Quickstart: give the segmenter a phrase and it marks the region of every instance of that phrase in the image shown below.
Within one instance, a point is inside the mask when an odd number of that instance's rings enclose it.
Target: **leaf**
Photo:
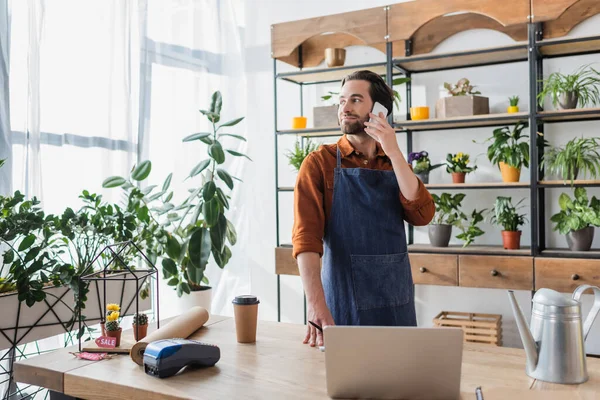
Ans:
[[[206,201],[212,200],[215,195],[216,191],[217,188],[215,182],[211,180],[206,183],[203,188],[203,199]]]
[[[217,199],[213,198],[211,200],[204,202],[202,209],[203,214],[206,222],[209,227],[213,226],[218,222],[219,214],[219,207]]]
[[[176,264],[175,261],[169,258],[165,258],[162,260],[163,272],[169,273],[168,274],[168,276],[177,276],[178,274],[178,269]],[[167,274],[164,275],[167,276]]]
[[[139,166],[137,166],[131,175],[131,178],[137,181],[141,181],[147,178],[149,175],[151,171],[151,161],[147,160],[142,162]]]
[[[248,141],[243,136],[232,134],[224,133],[217,135],[220,137],[218,138],[225,136],[231,137],[244,141]]]
[[[219,214],[219,218],[217,223],[210,230],[210,234],[213,250],[216,249],[220,253],[222,252],[225,244],[226,235],[227,227],[227,220],[223,214]]]
[[[232,178],[228,172],[222,169],[218,168],[216,172],[217,172],[218,177],[230,188],[228,189],[233,189],[233,182]]]
[[[30,234],[22,240],[18,248],[18,251],[23,251],[27,249],[35,242],[36,236],[35,234]]]
[[[571,209],[573,206],[572,200],[570,198],[566,193],[561,193],[561,195],[559,197],[559,205],[562,210],[564,210]]]
[[[158,185],[151,185],[141,190],[141,193],[146,196],[147,195],[151,193],[157,186]]]
[[[105,188],[112,188],[119,187],[125,184],[126,182],[127,181],[123,178],[118,176],[113,176],[104,180],[103,184],[102,182],[102,187]]]
[[[200,140],[204,138],[210,137],[213,134],[206,132],[202,132],[198,133],[195,133],[185,137],[182,141],[185,142],[189,142],[197,140]]]
[[[229,261],[232,255],[231,250],[226,246],[224,246],[224,248],[222,252],[217,252],[214,248],[212,253],[216,263],[221,269],[224,268]]]
[[[4,253],[3,260],[3,264],[10,264],[13,262],[15,253],[11,250],[9,249]]]
[[[208,152],[211,157],[212,158],[218,163],[216,164],[220,164],[224,163],[225,159],[225,155],[223,151],[223,149],[220,143],[218,142],[214,142],[213,144],[209,146]]]
[[[175,286],[179,284],[179,279],[177,277],[173,277],[175,278],[170,279],[167,284],[170,286]]]
[[[244,117],[240,117],[240,118],[235,119],[227,122],[219,126],[219,129],[223,127],[228,127],[237,125],[240,122],[244,119]]]
[[[162,191],[165,192],[169,187],[170,186],[173,174],[171,173],[170,173],[165,180],[162,187]]]
[[[221,188],[217,188],[217,199],[222,206],[226,209],[229,209],[229,202],[226,196],[223,192]]]
[[[226,151],[232,155],[238,157],[245,157],[249,160],[252,161],[252,159],[248,156],[244,154],[233,150],[227,149]]]
[[[175,192],[171,191],[164,200],[165,203],[167,203],[171,201],[174,195],[174,193]]]
[[[237,234],[234,225],[230,222],[232,221],[227,220],[227,230],[226,235],[229,242],[233,247],[236,244],[237,240]]]
[[[182,282],[179,282],[176,289],[177,291],[178,298],[179,296],[180,298],[183,294]]]
[[[192,266],[188,265],[187,272],[190,279],[193,283],[200,284],[201,282],[203,273],[210,256],[211,246],[211,241],[209,233],[206,228],[198,228],[191,236],[188,249],[189,256]]]
[[[179,260],[181,253],[181,246],[179,242],[176,238],[171,235],[167,235],[167,255],[171,258],[177,260]]]
[[[222,107],[222,96],[220,92],[221,91],[215,91],[212,96],[211,101],[210,112],[215,114],[220,115]]]
[[[183,290],[186,294],[190,294],[191,290],[188,283],[186,282],[182,282],[181,285]]]
[[[42,249],[42,248],[38,246],[39,247],[34,247],[29,251],[25,257],[24,262],[24,264],[26,264],[36,258]]]
[[[190,177],[194,177],[201,173],[203,170],[207,168],[210,163],[210,160],[204,160],[202,161],[194,167],[190,173]]]

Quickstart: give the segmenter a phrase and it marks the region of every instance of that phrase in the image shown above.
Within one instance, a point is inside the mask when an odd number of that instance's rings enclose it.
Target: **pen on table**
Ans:
[[[323,329],[318,325],[311,321],[308,321],[308,322],[322,333],[323,331]]]
[[[476,397],[477,400],[484,400],[482,392],[481,387],[477,387],[475,391]]]

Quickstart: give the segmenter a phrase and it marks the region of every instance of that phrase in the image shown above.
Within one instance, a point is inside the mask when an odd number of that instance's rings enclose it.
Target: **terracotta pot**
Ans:
[[[428,226],[428,234],[430,241],[431,245],[435,247],[448,247],[449,242],[451,238],[452,229],[452,225],[444,224],[432,224]]]
[[[509,106],[507,109],[507,113],[518,113],[519,111],[519,107],[517,106]]]
[[[521,169],[510,166],[507,164],[503,162],[499,162],[500,172],[501,170],[502,178],[503,182],[519,182]]]
[[[137,341],[141,340],[146,337],[147,333],[148,324],[140,325],[138,325],[132,324],[134,338],[136,342]],[[139,336],[138,334],[139,331]]]
[[[346,54],[346,50],[342,48],[325,48],[325,57],[326,63],[328,67],[332,67],[343,66],[345,62]]]
[[[122,330],[122,328],[120,328],[116,331],[106,331],[106,335],[104,336],[111,337],[115,337],[116,339],[116,347],[118,347],[120,346],[120,342]]]
[[[502,231],[501,234],[502,232],[503,245],[504,249],[513,250],[520,249],[520,245],[521,231]]]
[[[452,174],[451,172],[453,183],[465,183],[465,179],[466,173],[462,172],[453,172]]]
[[[569,232],[566,236],[568,246],[571,251],[589,251],[591,247],[593,240],[595,231],[593,226],[591,226],[575,231]]]

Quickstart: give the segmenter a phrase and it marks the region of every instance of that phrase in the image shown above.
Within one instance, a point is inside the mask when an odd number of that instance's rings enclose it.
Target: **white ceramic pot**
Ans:
[[[187,311],[191,308],[195,306],[200,306],[204,308],[210,312],[211,308],[212,296],[213,292],[212,288],[205,290],[197,291],[193,291],[189,294],[183,294],[176,302],[175,308],[177,309],[177,314],[181,314]]]

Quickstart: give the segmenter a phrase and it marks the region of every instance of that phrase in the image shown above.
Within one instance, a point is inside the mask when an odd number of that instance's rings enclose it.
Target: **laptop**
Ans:
[[[458,399],[460,395],[460,387],[463,344],[463,330],[456,328],[380,327],[360,326],[326,326],[324,332],[327,392],[330,397],[335,398],[421,399]]]

